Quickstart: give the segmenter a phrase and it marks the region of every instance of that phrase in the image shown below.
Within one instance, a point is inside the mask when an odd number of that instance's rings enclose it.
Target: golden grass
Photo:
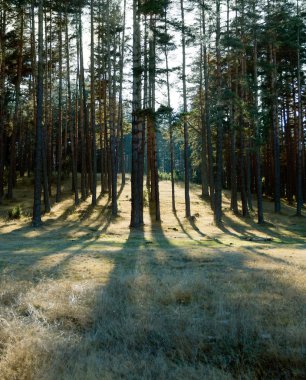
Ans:
[[[19,221],[0,220],[0,380],[42,379],[46,380],[140,379],[306,379],[306,271],[305,220],[288,217],[295,211],[286,206],[281,216],[267,215],[270,224],[259,228],[253,219],[244,220],[225,211],[226,224],[222,230],[212,225],[212,215],[207,204],[200,200],[198,187],[192,186],[192,210],[198,215],[193,222],[183,219],[183,190],[178,185],[177,194],[179,203],[177,215],[171,214],[170,184],[164,181],[161,185],[162,215],[163,221],[161,225],[152,222],[147,211],[143,231],[129,231],[129,186],[125,187],[120,198],[120,218],[110,219],[107,198],[100,198],[96,210],[91,209],[89,200],[74,209],[70,195],[48,215],[44,216],[45,226],[40,230],[32,230],[26,216]],[[273,241],[248,241],[249,237],[271,238]],[[20,183],[17,194],[21,199],[26,190]],[[265,207],[270,210],[271,206],[267,201]],[[229,201],[225,197],[225,209]]]

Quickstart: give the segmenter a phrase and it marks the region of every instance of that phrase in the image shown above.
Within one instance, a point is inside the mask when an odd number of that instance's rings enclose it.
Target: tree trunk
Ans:
[[[75,122],[73,122],[72,97],[71,92],[70,69],[69,45],[68,22],[68,16],[66,8],[65,17],[65,32],[66,64],[66,70],[67,90],[68,94],[67,95],[68,104],[67,121],[67,131],[70,136],[71,157],[72,171],[72,180],[74,196],[74,204],[79,205],[78,181],[77,176],[77,161],[76,150],[74,125],[77,120],[75,117]]]
[[[143,135],[141,113],[141,54],[140,31],[138,7],[138,0],[133,0],[133,93],[132,116],[132,161],[131,184],[131,224],[130,222],[131,227],[139,227],[143,225],[143,146],[142,141]]]
[[[97,202],[96,190],[97,184],[97,164],[96,143],[96,128],[95,124],[96,120],[95,115],[95,87],[94,64],[94,9],[93,0],[91,0],[90,7],[91,5],[91,120],[92,142],[92,205],[95,206]]]
[[[59,100],[58,107],[58,118],[57,141],[57,185],[56,198],[56,202],[60,202],[62,197],[61,190],[62,165],[62,100],[63,102],[62,95],[63,87],[62,82],[63,78],[62,51],[62,14],[60,10],[59,15],[59,89],[58,102]]]
[[[170,143],[170,162],[171,184],[171,191],[172,207],[172,211],[176,213],[175,198],[175,194],[174,171],[174,150],[173,131],[172,120],[171,113],[172,113],[170,93],[169,67],[168,58],[168,52],[167,45],[166,43],[164,49],[165,53],[166,71],[167,94],[167,103],[169,115],[168,118],[168,123]],[[167,27],[167,13],[165,13],[165,32],[166,36],[168,34]]]
[[[220,0],[217,0],[216,3],[217,21],[216,36],[216,47],[217,69],[217,128],[217,153],[216,151],[217,159],[217,168],[215,184],[214,215],[214,220],[217,225],[221,223],[222,219],[222,181],[223,161],[222,157],[223,143],[223,128],[222,124],[221,103],[221,64],[220,41]]]
[[[183,61],[182,65],[183,99],[183,108],[184,116],[183,120],[184,138],[184,169],[185,191],[185,217],[188,218],[191,216],[190,204],[189,185],[189,144],[188,129],[186,117],[187,111],[188,111],[187,106],[187,98],[186,75],[186,48],[185,25],[184,4],[184,0],[180,0],[181,11],[182,27],[182,61]]]
[[[5,70],[5,46],[6,24],[6,10],[3,3],[0,12],[0,48],[1,56],[0,54],[1,59],[0,64],[0,203],[1,205],[4,194],[4,137],[5,115],[5,79],[6,75]]]
[[[11,201],[13,198],[13,188],[16,182],[16,140],[19,127],[20,119],[20,89],[22,77],[23,54],[24,36],[24,10],[22,7],[20,10],[20,32],[18,44],[17,72],[17,78],[15,88],[15,105],[13,121],[13,129],[11,139],[10,161],[8,177],[8,192],[7,196]]]
[[[296,213],[297,217],[302,215],[303,199],[303,126],[302,103],[301,76],[301,71],[300,48],[301,50],[300,43],[300,27],[298,24],[297,47],[297,80],[298,102],[298,122],[297,155],[297,183],[296,198],[297,204]],[[300,18],[299,1],[297,0],[297,7],[298,23],[300,23]]]
[[[258,224],[264,223],[263,207],[262,194],[262,182],[261,167],[260,144],[261,144],[260,139],[260,135],[258,119],[258,71],[257,60],[258,62],[257,53],[257,25],[255,20],[253,25],[254,43],[254,52],[253,56],[254,70],[254,118],[253,120],[255,132],[255,145],[256,167],[257,201],[257,206]],[[253,10],[254,16],[257,15],[256,8],[256,1],[254,0],[253,3]]]
[[[41,184],[42,180],[42,159],[43,137],[42,129],[43,107],[43,39],[43,0],[39,0],[38,9],[38,63],[37,86],[37,104],[36,127],[36,139],[35,162],[35,174],[34,195],[33,216],[33,220],[32,222],[34,227],[39,227],[41,224],[41,192],[42,188]]]

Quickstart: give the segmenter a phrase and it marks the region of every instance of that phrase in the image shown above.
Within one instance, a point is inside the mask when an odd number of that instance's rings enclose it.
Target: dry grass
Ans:
[[[41,230],[33,231],[26,216],[17,221],[0,220],[0,380],[44,379],[48,380],[121,379],[306,379],[306,245],[305,241],[306,223],[304,219],[290,218],[293,210],[286,206],[281,216],[267,215],[270,224],[259,228],[252,219],[244,220],[225,212],[225,228],[219,229],[212,225],[212,216],[208,206],[199,197],[198,187],[192,189],[192,210],[198,215],[192,223],[183,218],[183,189],[177,187],[178,211],[176,216],[170,212],[169,182],[162,182],[161,189],[163,223],[159,225],[152,222],[147,212],[143,231],[129,231],[129,185],[120,195],[120,218],[110,219],[107,198],[100,198],[97,209],[91,210],[90,201],[75,209],[69,196],[59,205],[54,206],[51,214],[44,217],[45,225]],[[19,184],[16,202],[20,202],[26,189]],[[273,241],[257,241],[258,237]],[[225,195],[225,208],[229,202]]]

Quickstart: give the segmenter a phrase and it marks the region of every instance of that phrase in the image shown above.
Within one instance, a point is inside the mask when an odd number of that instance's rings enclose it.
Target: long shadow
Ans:
[[[63,254],[63,259],[59,260],[54,266],[49,268],[44,274],[58,276],[59,272],[59,268],[69,264],[70,260],[78,255],[83,253],[90,245],[98,240],[100,235],[106,232],[112,220],[112,216],[108,209],[110,201],[109,199],[105,205],[94,208],[89,204],[82,211],[79,223],[75,221],[69,222],[66,220],[75,206],[68,207],[65,212],[54,219],[47,219],[41,228],[34,230],[30,222],[23,225],[19,228],[7,233],[0,234],[0,273],[7,275],[11,275],[21,277],[26,276],[28,280],[32,274],[30,269],[34,271],[38,268],[41,261],[59,253]],[[90,225],[83,225],[82,220],[90,219]],[[96,218],[90,218],[94,211],[98,211]],[[37,235],[33,236],[36,230]],[[45,272],[39,270],[40,273]]]
[[[277,232],[272,229],[274,227],[267,223],[263,224],[262,226],[257,224],[250,219],[246,219],[241,216],[238,218],[244,223],[238,225],[233,222],[227,215],[223,215],[224,226],[229,225],[236,232],[231,234],[227,229],[227,232],[238,238],[246,240],[251,239],[257,240],[255,239],[259,237],[255,233],[251,233],[249,229],[257,230],[258,232],[266,234],[268,238],[275,239],[285,244],[288,243],[301,244],[305,244],[305,239],[295,234],[292,238],[284,236]]]
[[[175,217],[175,218],[177,221],[179,226],[184,234],[191,240],[197,242],[197,240],[193,238],[184,226],[181,221],[175,210],[173,213]]]
[[[213,248],[208,256],[204,246],[178,246],[171,243],[164,230],[162,223],[155,222],[151,214],[151,225],[138,230],[131,229],[125,243],[115,252],[104,252],[105,242],[99,240],[99,235],[90,235],[75,241],[69,241],[63,251],[68,254],[55,268],[42,270],[42,277],[65,278],[65,270],[75,255],[86,255],[93,243],[98,254],[112,263],[112,269],[106,284],[98,284],[95,289],[95,297],[86,327],[63,328],[61,322],[66,316],[59,317],[56,326],[50,326],[67,339],[56,344],[54,350],[49,352],[50,368],[44,368],[49,374],[51,369],[54,373],[53,378],[109,378],[133,379],[182,378],[205,378],[209,366],[237,378],[249,377],[266,379],[279,378],[305,378],[306,370],[302,348],[296,342],[304,344],[301,338],[294,340],[292,331],[283,336],[288,324],[286,317],[288,310],[294,309],[297,325],[303,325],[303,311],[306,306],[305,293],[284,280],[274,276],[267,270],[249,266],[243,252],[228,252],[225,247]],[[47,230],[38,243],[53,236]],[[294,353],[299,359],[293,357],[287,349],[291,345]],[[145,234],[148,228],[153,239],[146,239]],[[180,293],[172,291],[179,284]],[[22,248],[18,254],[18,258],[22,259]],[[242,290],[236,283],[244,283]],[[30,266],[38,261],[36,256]],[[195,276],[199,282],[194,285]],[[0,252],[5,249],[3,243]],[[59,251],[54,248],[52,254]]]

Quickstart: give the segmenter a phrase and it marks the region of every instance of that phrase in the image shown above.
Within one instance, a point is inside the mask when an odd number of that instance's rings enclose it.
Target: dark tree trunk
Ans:
[[[58,107],[58,118],[57,141],[57,185],[56,198],[56,202],[60,202],[62,197],[61,184],[62,178],[61,180],[62,174],[62,103],[63,99],[62,95],[63,87],[62,82],[63,78],[62,49],[62,14],[63,13],[59,12],[59,84]]]
[[[20,126],[20,90],[22,75],[23,56],[24,34],[24,10],[22,7],[20,10],[20,32],[18,44],[17,72],[17,76],[15,88],[15,105],[13,121],[13,128],[11,140],[10,155],[10,161],[8,177],[8,192],[7,196],[9,200],[13,199],[13,188],[16,182],[16,142],[18,130]]]
[[[4,194],[4,137],[5,115],[5,52],[5,45],[6,23],[6,9],[3,7],[0,11],[0,48],[1,53],[0,76],[0,203],[1,205]]]
[[[36,138],[35,161],[35,174],[34,195],[33,216],[33,220],[32,222],[34,227],[39,227],[41,224],[41,212],[42,170],[42,159],[43,137],[42,125],[43,113],[43,45],[43,0],[39,0],[38,15],[38,63],[37,86],[37,104],[36,127]]]
[[[94,5],[93,0],[91,0],[90,7],[91,5],[91,121],[92,143],[92,205],[95,206],[97,202],[96,190],[97,184],[97,164],[96,143],[96,128],[95,124],[96,120],[95,115],[95,87],[94,64],[94,9]]]
[[[132,161],[131,184],[131,196],[132,200],[131,211],[131,227],[139,227],[143,225],[143,146],[142,142],[143,136],[141,113],[141,53],[139,16],[138,9],[138,0],[133,0],[133,94],[132,117]]]
[[[189,185],[190,187],[189,180],[189,144],[188,127],[186,118],[187,108],[187,98],[186,75],[186,46],[185,27],[184,0],[180,0],[181,11],[182,27],[182,62],[183,60],[182,69],[183,95],[183,111],[185,115],[183,119],[184,139],[184,169],[185,191],[185,217],[188,218],[191,216],[190,204]]]
[[[77,175],[77,157],[76,153],[75,132],[75,124],[77,121],[77,117],[75,117],[75,123],[73,121],[72,101],[71,96],[70,70],[69,45],[68,24],[68,20],[67,9],[65,15],[65,38],[66,62],[66,66],[67,74],[66,72],[67,86],[67,93],[68,91],[67,98],[68,102],[67,117],[67,131],[70,136],[71,155],[72,171],[72,180],[74,196],[74,200],[75,206],[79,204],[78,182]]]
[[[217,150],[216,154],[217,158],[216,162],[217,166],[215,185],[214,214],[214,220],[216,224],[220,224],[222,220],[222,182],[223,160],[222,153],[223,155],[223,129],[222,122],[221,99],[221,63],[220,40],[220,0],[216,0],[217,14],[216,42],[217,71],[217,102],[220,104],[217,104]]]

